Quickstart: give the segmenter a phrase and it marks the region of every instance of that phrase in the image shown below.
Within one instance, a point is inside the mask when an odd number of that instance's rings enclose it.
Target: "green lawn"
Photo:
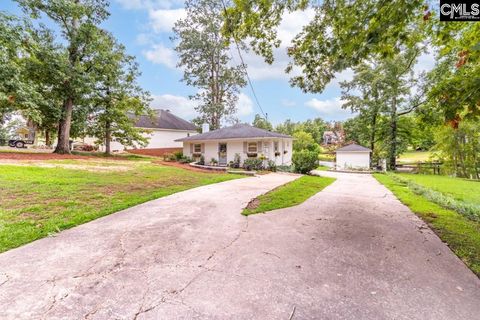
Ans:
[[[194,172],[179,168],[158,165],[145,161],[129,161],[98,159],[44,161],[34,163],[23,163],[24,166],[0,165],[0,252],[10,249],[57,232],[141,203],[191,188],[238,178],[243,176],[228,174]]]
[[[288,207],[294,206],[302,203],[306,200],[322,190],[327,186],[334,182],[334,178],[311,176],[303,176],[291,182],[290,182],[254,199],[250,204],[256,204],[251,208],[245,208],[241,214],[248,215]]]
[[[457,200],[468,202],[480,205],[480,181],[475,181],[450,177],[446,176],[417,174],[400,174],[400,176],[413,181],[418,184],[450,196]]]
[[[333,162],[335,159],[335,155],[330,153],[321,153],[320,155],[319,153],[318,159],[321,161],[328,161]]]
[[[431,152],[427,151],[410,151],[404,153],[400,155],[398,159],[398,163],[402,164],[422,162],[427,162],[431,161],[430,156],[431,156]]]
[[[452,250],[471,268],[473,272],[480,276],[480,223],[469,219],[454,211],[445,209],[434,203],[429,201],[422,196],[414,194],[405,184],[394,180],[390,175],[374,174],[375,178],[393,192],[399,199],[403,203],[430,225],[430,226],[443,241],[447,243]],[[450,189],[455,190],[457,184],[451,180]]]

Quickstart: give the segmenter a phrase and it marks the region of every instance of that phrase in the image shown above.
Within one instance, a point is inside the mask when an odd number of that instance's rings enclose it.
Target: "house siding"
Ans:
[[[336,164],[337,168],[342,169],[360,169],[360,168],[364,169],[368,169],[370,166],[370,152],[336,152]]]
[[[244,145],[245,142],[256,142],[259,147],[261,144],[261,150],[256,151],[258,155],[263,154],[265,155],[267,159],[275,161],[276,165],[291,165],[292,149],[292,139],[286,138],[274,138],[264,139],[259,138],[255,139],[222,140],[190,142],[184,142],[183,147],[184,155],[191,157],[193,157],[191,145],[201,143],[205,145],[203,154],[206,163],[210,163],[212,158],[218,160],[218,147],[219,143],[227,143],[227,163],[234,161],[235,154],[239,153],[242,164],[248,158]],[[274,145],[274,141],[278,141],[280,155],[275,158]],[[283,153],[285,149],[287,152]]]
[[[145,129],[150,131],[150,133],[144,133],[143,136],[149,138],[148,145],[144,148],[137,145],[137,148],[142,149],[148,149],[171,148],[182,148],[183,145],[182,142],[177,142],[174,140],[179,139],[197,134],[197,132],[178,130],[165,130]],[[126,147],[120,143],[112,140],[111,145],[111,151],[122,151],[126,149],[134,149],[131,147]],[[85,143],[94,145],[97,138],[87,137],[84,140]],[[104,151],[105,149],[104,143],[98,147],[100,151]]]

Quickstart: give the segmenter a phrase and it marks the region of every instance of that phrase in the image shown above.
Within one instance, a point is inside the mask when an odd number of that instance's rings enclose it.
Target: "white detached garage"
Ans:
[[[351,144],[344,147],[340,148],[336,150],[336,168],[341,170],[350,169],[370,169],[370,154],[372,150],[368,148],[355,144]]]

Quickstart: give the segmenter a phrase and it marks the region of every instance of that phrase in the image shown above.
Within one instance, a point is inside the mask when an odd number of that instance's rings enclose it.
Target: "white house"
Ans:
[[[137,117],[135,125],[138,128],[146,129],[150,132],[143,134],[149,138],[149,144],[144,148],[139,149],[168,149],[177,148],[181,150],[183,143],[175,140],[197,134],[196,126],[191,123],[176,116],[168,110],[159,109],[155,111],[155,116],[151,117],[144,115]],[[111,151],[122,151],[126,149],[131,149],[131,147],[125,147],[119,141],[111,141]],[[84,138],[85,143],[94,145],[97,139],[89,137]],[[102,152],[105,146],[100,144],[99,148]]]
[[[356,144],[351,144],[344,147],[340,148],[336,150],[336,169],[370,169],[370,154],[372,150]]]
[[[183,143],[183,154],[197,160],[204,155],[205,162],[209,163],[212,158],[218,161],[219,165],[226,165],[235,160],[235,154],[239,155],[241,163],[248,158],[265,158],[273,161],[278,165],[291,165],[292,151],[292,143],[294,139],[290,136],[253,127],[247,124],[237,124],[232,126],[176,140]]]

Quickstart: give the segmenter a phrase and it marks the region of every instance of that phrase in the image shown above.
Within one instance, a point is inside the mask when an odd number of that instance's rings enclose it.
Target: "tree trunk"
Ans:
[[[49,146],[47,147],[51,146],[50,136],[50,132],[47,128],[45,131],[45,142],[46,146]]]
[[[110,155],[111,153],[111,125],[109,121],[107,121],[105,125],[105,153],[106,155]]]
[[[67,98],[63,105],[62,116],[59,124],[58,137],[58,142],[54,153],[61,154],[70,154],[70,132],[72,115],[73,107],[73,98]]]
[[[396,98],[394,98],[394,100],[392,104],[391,114],[390,131],[390,138],[389,159],[389,169],[392,170],[396,170],[396,164],[397,142],[397,111]]]

